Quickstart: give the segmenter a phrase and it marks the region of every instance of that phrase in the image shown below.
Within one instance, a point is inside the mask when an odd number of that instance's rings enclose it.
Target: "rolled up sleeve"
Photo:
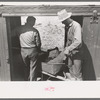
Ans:
[[[82,36],[81,32],[81,28],[80,24],[76,24],[73,31],[74,35],[74,40],[72,44],[69,46],[65,48],[68,49],[70,51],[71,51],[79,46],[82,42],[82,38],[81,34]]]
[[[38,31],[37,30],[36,37],[36,43],[37,47],[41,48],[41,39]]]

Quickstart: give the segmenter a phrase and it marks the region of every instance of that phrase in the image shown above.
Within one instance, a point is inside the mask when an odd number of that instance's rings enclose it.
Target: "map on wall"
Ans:
[[[34,27],[37,29],[38,29],[38,30],[40,34],[42,45],[42,49],[45,50],[52,49],[56,47],[58,47],[60,51],[61,50],[62,50],[64,46],[64,28],[63,24],[59,21],[57,16],[35,16],[36,20],[36,23]],[[27,17],[22,17],[22,24],[25,24],[26,20]]]

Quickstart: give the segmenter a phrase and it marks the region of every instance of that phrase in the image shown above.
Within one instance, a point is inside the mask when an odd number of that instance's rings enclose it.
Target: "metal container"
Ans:
[[[55,75],[60,71],[61,71],[64,65],[64,63],[50,63],[52,64],[43,62],[42,65],[42,71],[46,72],[50,74]]]

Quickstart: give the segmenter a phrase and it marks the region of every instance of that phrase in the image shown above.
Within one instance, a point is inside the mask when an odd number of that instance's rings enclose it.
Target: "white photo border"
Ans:
[[[60,81],[62,82],[56,81],[58,82],[45,81],[47,82],[0,82],[0,99],[13,98],[23,98],[21,99],[26,98],[31,99],[31,98],[35,99],[34,98],[38,99],[47,98],[59,98],[57,99],[62,98],[100,98],[100,82],[98,81],[86,81],[78,82],[78,81],[73,82],[65,81],[67,82]],[[75,3],[71,2],[43,2],[39,1],[41,2],[34,2],[34,5],[43,4],[53,4],[55,5],[60,4],[64,5],[62,4],[73,5],[88,5],[91,4],[89,5],[97,4],[95,5],[100,5],[100,2],[73,2]],[[32,3],[28,2],[0,2],[0,5],[33,5]],[[51,88],[49,87],[53,87],[54,91],[46,91],[46,88]]]

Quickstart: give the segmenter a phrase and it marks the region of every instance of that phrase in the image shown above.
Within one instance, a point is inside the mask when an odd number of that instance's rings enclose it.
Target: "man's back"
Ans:
[[[27,47],[31,48],[32,47],[36,47],[37,45],[36,41],[37,43],[37,38],[39,43],[40,42],[40,38],[37,30],[34,28],[27,25],[23,25],[17,29],[17,33],[19,37],[20,41],[21,48],[22,47]]]

